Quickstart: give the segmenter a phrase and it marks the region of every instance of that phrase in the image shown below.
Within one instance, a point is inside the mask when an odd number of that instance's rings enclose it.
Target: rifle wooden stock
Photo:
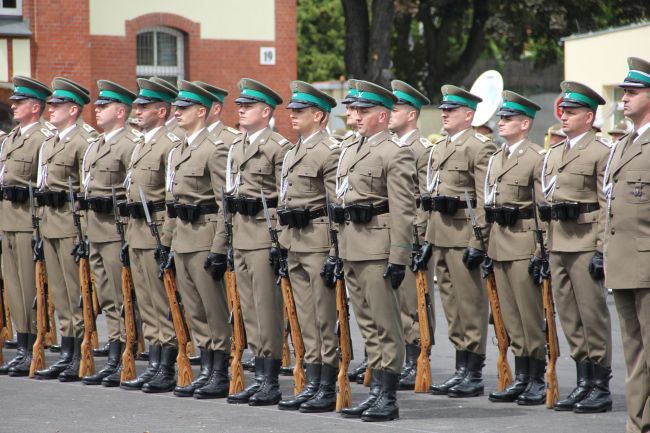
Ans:
[[[52,296],[48,296],[48,309],[49,329],[46,334],[45,339],[45,345],[49,347],[57,344],[57,338],[56,325],[54,315],[55,308]]]
[[[507,352],[510,342],[503,320],[500,308],[494,272],[490,272],[485,282],[488,297],[493,318],[493,325],[497,340],[498,350],[499,352],[497,361],[498,383],[497,387],[498,391],[503,391],[512,381],[512,373],[507,358]]]
[[[306,379],[303,364],[304,352],[305,352],[293,296],[290,282],[287,277],[280,278],[280,285],[290,326],[291,339],[295,351],[294,382],[294,396],[301,392],[305,384]]]
[[[188,355],[188,335],[187,331],[189,328],[186,323],[185,319],[178,300],[175,281],[171,269],[164,269],[163,276],[163,281],[169,303],[172,320],[178,343],[178,349],[177,362],[178,372],[177,385],[181,387],[189,385],[193,379],[193,375]]]
[[[283,344],[282,351],[281,366],[285,368],[290,367],[291,363],[291,355],[289,345],[289,335],[290,327],[288,324],[288,319],[286,311],[286,307],[283,311],[283,330],[282,328],[283,336]]]
[[[556,363],[559,356],[559,348],[557,330],[555,323],[555,314],[554,303],[550,279],[544,278],[542,284],[542,296],[546,322],[547,352],[549,358],[546,376],[547,385],[546,394],[546,407],[552,409],[554,405],[559,399],[559,389],[556,370]]]
[[[92,290],[91,292],[92,296],[92,312],[94,319],[94,323],[96,323],[97,316],[101,313],[101,308],[99,304],[94,275],[90,274],[90,282]],[[99,343],[97,330],[95,326],[92,332],[92,348],[99,348]]]
[[[126,339],[125,348],[122,354],[122,371],[120,377],[120,382],[131,380],[136,377],[135,360],[134,349],[137,343],[136,323],[135,312],[133,301],[133,286],[130,268],[123,266],[121,270],[121,280],[123,299],[125,329]]]
[[[343,408],[351,407],[351,393],[350,384],[347,372],[352,356],[352,348],[350,345],[350,333],[348,315],[348,305],[344,280],[339,278],[336,282],[336,302],[339,327],[339,338],[340,360],[339,370],[337,378],[337,387],[336,412],[340,412]]]
[[[34,377],[36,371],[45,368],[45,356],[44,352],[45,340],[48,324],[47,311],[48,307],[47,303],[45,263],[41,260],[37,260],[35,264],[36,292],[36,309],[37,323],[36,339],[33,346],[33,358],[30,366],[29,377]]]
[[[429,355],[431,347],[431,340],[429,319],[427,303],[427,296],[429,289],[426,277],[425,271],[420,270],[416,272],[416,284],[417,298],[420,341],[420,352],[417,362],[417,369],[415,385],[414,389],[416,393],[427,393],[432,381]]]
[[[92,375],[95,373],[95,367],[92,349],[93,349],[93,335],[96,336],[95,317],[93,309],[93,304],[91,291],[91,280],[89,262],[87,258],[81,258],[79,262],[79,275],[84,327],[83,337],[81,347],[81,357],[79,375],[81,377]]]
[[[229,389],[229,394],[234,394],[243,391],[245,382],[244,379],[244,372],[241,361],[246,345],[246,341],[244,324],[239,295],[237,290],[235,273],[229,270],[225,274],[225,279],[226,289],[232,302],[233,328],[233,336],[232,343],[233,349],[231,353],[231,379]]]
[[[0,274],[0,364],[4,364],[3,351],[5,339],[6,323],[6,318],[4,306],[4,282]]]
[[[7,298],[8,297],[4,296],[3,303],[4,305],[0,307],[4,309],[4,314],[5,322],[4,329],[2,329],[4,340],[11,340],[13,337],[13,329],[9,307]],[[4,280],[3,282],[3,288],[4,286]],[[6,290],[5,293],[6,295]]]

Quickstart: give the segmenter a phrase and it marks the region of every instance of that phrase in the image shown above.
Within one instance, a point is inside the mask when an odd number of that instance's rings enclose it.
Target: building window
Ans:
[[[22,16],[22,0],[0,0],[0,16],[8,16],[6,15],[15,16]]]
[[[184,79],[184,38],[182,33],[176,30],[165,27],[156,27],[142,30],[137,35],[137,62],[136,73],[138,77],[144,77],[157,76],[163,78],[176,85],[178,81]]]

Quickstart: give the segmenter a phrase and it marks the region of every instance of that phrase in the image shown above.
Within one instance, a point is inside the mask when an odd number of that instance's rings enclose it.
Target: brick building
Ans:
[[[296,22],[296,0],[63,0],[0,0],[0,129],[7,130],[11,123],[8,101],[12,88],[11,79],[12,75],[27,75],[49,84],[54,76],[66,76],[91,89],[93,98],[97,95],[96,80],[109,79],[137,91],[136,77],[158,75],[174,82],[181,79],[206,81],[229,90],[232,96],[237,94],[236,84],[240,77],[250,77],[267,83],[287,99],[290,95],[288,83],[297,77]],[[224,112],[224,120],[232,126],[237,122],[236,107],[228,97]],[[291,136],[288,120],[281,105],[276,124],[280,131]],[[88,107],[85,111],[86,122],[94,124],[94,117]]]

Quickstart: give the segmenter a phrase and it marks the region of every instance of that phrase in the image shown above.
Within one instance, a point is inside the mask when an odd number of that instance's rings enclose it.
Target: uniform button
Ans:
[[[292,199],[293,198],[288,198],[288,201],[291,201]]]
[[[611,234],[614,235],[615,233],[615,229],[611,229]]]
[[[559,171],[558,172],[560,173],[564,170],[561,168],[557,170]]]
[[[294,184],[291,182],[289,182],[289,186],[292,186]]]
[[[515,184],[518,184],[518,180],[515,180]]]
[[[293,173],[293,169],[290,169],[289,172],[292,173]]]
[[[352,168],[351,167],[350,172],[354,172],[354,169]]]

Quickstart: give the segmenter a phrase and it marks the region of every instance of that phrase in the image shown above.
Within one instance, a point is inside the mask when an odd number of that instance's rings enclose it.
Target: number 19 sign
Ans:
[[[275,47],[260,47],[260,65],[276,65],[276,56]]]

